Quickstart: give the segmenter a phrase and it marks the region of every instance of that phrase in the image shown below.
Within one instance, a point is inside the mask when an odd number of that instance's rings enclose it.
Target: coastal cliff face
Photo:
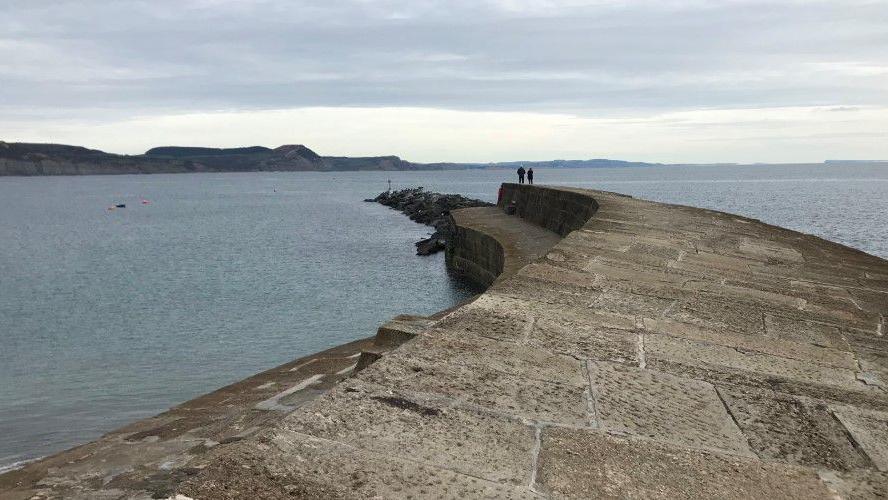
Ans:
[[[258,146],[239,148],[163,147],[152,148],[142,155],[119,155],[82,147],[52,144],[8,143],[0,141],[0,176],[77,175],[213,172],[290,171],[411,170],[436,168],[404,161],[395,156],[367,157],[323,157],[303,145],[286,145],[273,149]]]
[[[519,166],[539,168],[583,168],[651,166],[656,164],[603,159],[483,163],[420,163],[410,162],[393,155],[365,157],[322,156],[303,145],[285,145],[274,149],[258,146],[231,148],[216,148],[181,146],[164,146],[152,148],[140,155],[119,155],[82,147],[56,144],[24,143],[9,143],[0,141],[0,176],[78,175],[212,172],[291,171],[376,171],[453,170],[493,168],[515,169]]]
[[[180,160],[139,156],[114,155],[82,147],[50,144],[8,143],[0,141],[0,176],[76,175],[160,173],[176,173],[205,171],[202,165]]]

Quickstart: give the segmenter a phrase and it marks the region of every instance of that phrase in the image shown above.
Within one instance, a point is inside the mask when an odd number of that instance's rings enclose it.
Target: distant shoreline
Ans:
[[[465,163],[451,162],[420,163],[404,160],[395,155],[365,157],[321,156],[304,145],[285,145],[273,149],[259,146],[220,149],[215,148],[170,146],[153,148],[140,155],[120,155],[83,147],[57,144],[23,143],[9,143],[0,141],[0,176],[20,176],[111,175],[168,173],[275,172],[410,171],[516,169],[520,166],[545,169],[619,168],[693,166],[725,167],[767,165],[791,166],[796,165],[854,166],[873,165],[888,165],[886,160],[827,160],[821,163],[702,163],[696,164],[639,162],[608,159],[484,162]]]

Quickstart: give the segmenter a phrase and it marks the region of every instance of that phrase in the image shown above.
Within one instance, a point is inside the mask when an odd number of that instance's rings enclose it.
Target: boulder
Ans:
[[[456,209],[483,206],[492,206],[492,204],[481,200],[467,198],[460,195],[435,193],[426,191],[423,187],[418,187],[392,191],[386,191],[381,193],[374,198],[365,199],[366,202],[376,202],[402,212],[412,220],[435,228],[435,233],[428,238],[415,243],[418,255],[429,255],[445,249],[448,236],[451,232],[449,226],[449,211]]]

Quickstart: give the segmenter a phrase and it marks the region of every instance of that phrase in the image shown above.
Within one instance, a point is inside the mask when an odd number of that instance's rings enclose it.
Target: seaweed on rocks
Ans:
[[[416,242],[417,255],[430,255],[444,249],[451,230],[451,222],[449,216],[451,210],[474,207],[493,206],[491,203],[454,194],[444,194],[426,191],[423,187],[418,187],[383,192],[374,198],[366,199],[367,202],[376,202],[402,212],[412,220],[433,227],[435,230],[429,238]]]

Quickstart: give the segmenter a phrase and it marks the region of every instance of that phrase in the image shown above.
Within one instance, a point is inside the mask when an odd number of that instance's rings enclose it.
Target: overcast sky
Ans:
[[[478,161],[599,157],[670,162],[821,161],[825,159],[888,159],[888,1],[544,0],[433,1],[419,0],[261,0],[1,0],[0,5],[0,140],[80,144],[120,153],[138,153],[157,145],[239,146],[302,143],[325,155],[396,154],[413,161]]]

